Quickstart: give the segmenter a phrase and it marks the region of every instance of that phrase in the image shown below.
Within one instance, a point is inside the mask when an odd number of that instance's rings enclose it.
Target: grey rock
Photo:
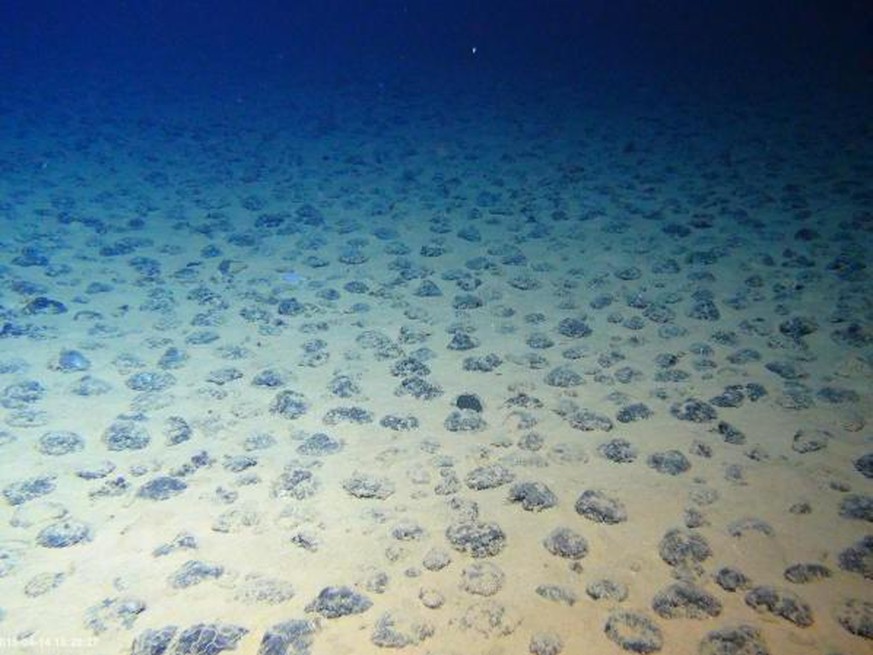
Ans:
[[[171,373],[164,371],[142,371],[129,376],[125,384],[131,389],[137,391],[159,392],[168,389],[176,383],[176,378]]]
[[[578,600],[578,594],[568,587],[554,584],[543,584],[536,587],[535,592],[541,597],[547,600],[560,603],[569,606],[573,606]]]
[[[617,602],[621,602],[627,599],[629,592],[626,585],[617,581],[606,579],[601,579],[590,582],[586,587],[586,593],[592,600],[607,600]]]
[[[765,368],[771,372],[777,375],[784,380],[793,381],[808,377],[808,374],[794,362],[785,360],[778,360],[765,363]]]
[[[181,493],[187,488],[187,484],[182,480],[176,477],[168,476],[158,476],[141,486],[137,493],[138,497],[157,501],[166,500]]]
[[[198,548],[198,543],[196,537],[192,534],[188,532],[180,532],[169,542],[156,547],[151,553],[156,557],[165,556],[181,550],[194,550]]]
[[[719,421],[716,430],[722,437],[724,442],[733,445],[741,445],[745,443],[747,439],[745,434],[740,430],[726,421]]]
[[[663,561],[673,567],[692,572],[699,572],[699,565],[712,555],[711,547],[702,535],[692,530],[675,528],[668,531],[662,539],[659,545],[659,553]]]
[[[68,431],[49,431],[40,436],[37,448],[43,454],[53,456],[60,456],[78,452],[84,449],[85,441],[83,437],[77,433]]]
[[[314,600],[306,606],[306,612],[315,612],[326,618],[332,619],[354,614],[363,613],[372,607],[372,601],[364,595],[346,586],[330,586],[324,588]]]
[[[541,399],[532,396],[524,392],[518,392],[506,401],[505,404],[508,407],[514,407],[526,409],[541,409],[544,405]]]
[[[441,386],[431,382],[420,376],[412,376],[404,379],[394,393],[398,396],[411,396],[420,400],[432,400],[444,394]]]
[[[487,424],[479,412],[469,409],[459,410],[453,410],[444,421],[444,427],[451,432],[476,432],[485,428]]]
[[[486,355],[475,357],[468,357],[463,360],[462,368],[466,371],[488,373],[492,372],[501,366],[504,361],[498,355],[491,353]]]
[[[208,579],[216,579],[221,577],[224,573],[224,567],[216,564],[211,564],[197,560],[189,560],[182,565],[177,572],[171,576],[169,582],[174,588],[181,589],[190,587],[201,583]]]
[[[851,389],[833,386],[826,386],[819,389],[815,394],[817,399],[830,404],[856,403],[860,401],[861,397],[857,392]]]
[[[866,535],[857,542],[840,552],[838,559],[840,568],[847,571],[861,574],[868,579],[873,579],[873,535]]]
[[[387,589],[390,579],[389,575],[383,571],[374,571],[367,579],[365,583],[365,587],[368,591],[379,594],[383,594]],[[399,552],[390,548],[386,551],[386,555],[390,561],[396,561],[391,559],[392,553]]]
[[[355,406],[345,406],[330,409],[325,414],[322,420],[327,425],[333,426],[342,423],[346,423],[362,425],[373,422],[374,418],[372,412],[361,407]]]
[[[116,465],[109,461],[103,461],[97,463],[90,468],[77,470],[76,475],[81,478],[87,480],[101,479],[106,477],[116,470]]]
[[[281,371],[276,369],[268,368],[256,373],[251,380],[251,384],[256,387],[268,389],[274,389],[284,386],[287,382],[287,375]]]
[[[438,609],[444,605],[445,601],[445,596],[437,590],[432,588],[422,588],[419,593],[419,599],[426,608],[431,609]]]
[[[873,496],[858,494],[849,494],[841,501],[839,509],[839,515],[844,518],[873,522]]]
[[[426,535],[425,529],[418,523],[410,519],[406,519],[401,521],[392,528],[391,533],[392,537],[400,541],[421,541]]]
[[[261,641],[257,655],[308,655],[314,642],[314,635],[319,631],[316,622],[305,620],[290,620],[270,627],[266,630]]]
[[[85,625],[95,634],[99,634],[108,630],[121,628],[130,629],[140,614],[146,610],[146,603],[140,599],[132,597],[106,598],[98,604],[88,608],[85,614]]]
[[[331,436],[324,433],[318,432],[307,437],[297,448],[297,452],[303,455],[312,456],[320,456],[334,454],[343,449],[344,445],[342,440]]]
[[[270,411],[275,414],[287,419],[297,419],[304,415],[309,409],[309,405],[305,398],[302,394],[292,390],[283,390],[276,395],[270,406]]]
[[[90,526],[82,522],[72,519],[66,519],[61,521],[51,524],[42,529],[37,535],[37,543],[42,546],[48,548],[63,548],[90,541],[93,536]]]
[[[818,324],[815,318],[795,316],[780,323],[779,328],[780,333],[794,339],[799,339],[813,333],[818,330]]]
[[[563,652],[564,644],[560,636],[554,633],[535,633],[531,638],[528,649],[529,653],[533,655],[559,655]]]
[[[222,467],[226,470],[232,473],[240,473],[258,465],[258,461],[255,457],[244,455],[226,455],[222,464]]]
[[[568,366],[559,366],[548,372],[545,378],[545,382],[550,386],[561,388],[569,388],[578,386],[582,384],[584,380],[582,375]]]
[[[701,641],[698,648],[698,655],[771,655],[762,634],[758,628],[747,625],[740,625],[735,627],[730,627],[709,632]]]
[[[850,322],[843,328],[832,331],[830,337],[837,343],[857,348],[862,348],[873,341],[873,335],[867,327],[856,322]]]
[[[854,463],[855,469],[865,477],[869,479],[873,478],[873,451],[858,458]]]
[[[454,297],[452,303],[452,308],[459,310],[472,310],[483,306],[485,302],[481,297],[471,294],[459,294]],[[455,334],[466,334],[459,331]]]
[[[515,631],[521,621],[519,617],[504,606],[493,599],[487,599],[470,605],[464,613],[460,621],[460,625],[462,629],[476,632],[483,637],[490,639],[510,635]]]
[[[242,582],[234,596],[237,601],[249,604],[260,604],[273,605],[284,603],[293,598],[295,594],[293,586],[287,581],[258,574],[249,574]]]
[[[671,475],[678,475],[689,470],[691,466],[690,462],[684,454],[677,450],[669,450],[662,452],[658,452],[651,454],[647,460],[648,466],[660,473]]]
[[[725,388],[723,392],[716,396],[710,399],[710,403],[718,407],[727,408],[732,408],[739,407],[744,402],[745,398],[744,388],[740,385],[732,385]]]
[[[160,629],[147,629],[135,638],[131,648],[131,655],[175,655],[175,652],[169,649],[178,631],[178,626],[167,626]]]
[[[600,455],[609,460],[616,463],[630,463],[636,460],[638,453],[637,449],[628,441],[622,438],[615,438],[599,445],[597,450]]]
[[[570,426],[577,430],[586,431],[595,431],[608,432],[613,429],[613,422],[608,416],[588,409],[578,409],[569,413],[566,418]]]
[[[873,639],[873,602],[857,599],[847,599],[839,606],[835,612],[835,616],[840,625],[850,633],[859,637],[869,640]]]
[[[290,537],[289,542],[309,552],[317,552],[320,547],[320,541],[314,534],[304,531],[300,531]]]
[[[563,527],[555,528],[544,540],[542,545],[553,555],[567,559],[576,560],[582,559],[587,555],[589,547],[586,539],[576,532],[569,528]]]
[[[243,372],[235,367],[223,367],[209,372],[206,378],[207,382],[220,386],[230,383],[243,377]]]
[[[808,603],[791,591],[768,586],[758,586],[749,591],[745,597],[745,601],[748,606],[761,613],[766,612],[782,618],[800,627],[808,627],[814,623],[811,609]]]
[[[536,482],[523,482],[514,484],[510,489],[509,496],[509,501],[520,503],[525,510],[537,512],[554,507],[557,503],[557,497],[545,483]]]
[[[585,490],[577,500],[575,506],[577,513],[593,521],[611,525],[621,523],[627,520],[627,512],[623,503],[617,499],[613,498],[598,490]]]
[[[198,624],[184,630],[178,635],[178,639],[172,651],[173,655],[218,655],[221,651],[235,650],[239,640],[249,632],[245,627],[228,624]],[[161,655],[161,651],[153,651],[148,655]]]
[[[704,514],[697,509],[692,507],[684,509],[683,515],[685,528],[698,528],[709,524]]]
[[[832,577],[832,571],[827,567],[821,564],[815,563],[799,563],[790,566],[785,569],[784,574],[785,579],[796,584],[804,584]]]
[[[395,490],[394,484],[388,478],[360,472],[354,472],[351,477],[343,481],[342,485],[345,491],[356,498],[385,500],[393,494]]]
[[[184,351],[176,347],[169,347],[164,352],[158,361],[158,367],[165,370],[182,368],[189,358],[189,355]]]
[[[686,398],[685,400],[676,403],[672,405],[670,411],[673,416],[680,420],[698,423],[705,423],[713,421],[717,418],[717,412],[710,404],[695,398]]]
[[[720,318],[720,312],[714,301],[710,298],[704,297],[696,297],[687,312],[687,316],[698,320],[709,321],[718,321]]]
[[[477,348],[480,344],[478,339],[466,333],[467,332],[456,331],[447,345],[447,349],[457,351],[464,351]]]
[[[32,404],[40,400],[45,396],[46,389],[40,382],[33,380],[28,380],[8,385],[0,395],[0,405],[8,409],[23,409]]]
[[[505,574],[498,566],[490,562],[478,562],[465,567],[462,572],[461,587],[464,591],[475,595],[486,596],[492,596],[502,589],[505,582]]]
[[[125,420],[117,420],[110,425],[104,432],[102,436],[103,441],[109,450],[113,451],[134,450],[139,450],[147,447],[150,442],[150,435],[144,427],[133,421]]]
[[[438,297],[443,295],[442,291],[437,284],[430,280],[423,280],[413,294],[419,297]]]
[[[792,443],[792,449],[801,454],[805,454],[825,449],[833,436],[830,432],[822,429],[800,429],[795,433]]]
[[[649,618],[645,615],[637,612],[625,611],[616,611],[610,615],[605,625],[604,630],[608,638],[624,650],[645,655],[645,654],[659,652],[663,646],[663,637],[660,628]]]
[[[39,597],[48,593],[60,586],[67,579],[67,574],[62,572],[52,573],[47,572],[36,575],[28,581],[24,588],[25,595],[31,598]],[[3,577],[2,562],[2,551],[0,551],[0,577]]]
[[[290,466],[286,469],[273,484],[271,489],[273,497],[282,498],[293,498],[298,500],[302,500],[310,497],[316,494],[320,487],[320,483],[311,471],[307,469]]]
[[[458,520],[475,520],[479,518],[479,506],[476,501],[459,497],[454,497],[449,500],[448,505]]]
[[[33,428],[45,426],[49,423],[49,415],[46,411],[35,408],[24,408],[8,412],[5,420],[6,424],[12,427]]]
[[[728,534],[733,537],[739,538],[750,532],[757,533],[770,537],[774,536],[775,532],[770,524],[763,520],[755,517],[742,517],[731,522],[727,527]]]
[[[475,412],[483,412],[483,405],[481,399],[478,395],[470,393],[466,393],[458,396],[455,401],[455,406],[460,410],[471,410]]]
[[[451,555],[446,551],[439,548],[431,548],[425,555],[421,564],[429,571],[440,571],[451,563]]]
[[[469,472],[465,478],[465,482],[468,487],[475,490],[479,490],[495,488],[507,484],[513,480],[515,476],[511,471],[501,464],[497,463],[493,463],[476,468]]]
[[[516,444],[520,449],[532,452],[539,451],[543,446],[545,442],[545,438],[540,434],[536,432],[530,432],[521,436]]]
[[[730,592],[735,592],[739,590],[745,590],[751,586],[751,581],[741,570],[731,567],[723,567],[715,573],[715,581],[724,590]]]
[[[165,422],[163,433],[166,438],[169,445],[176,445],[190,440],[193,434],[193,430],[187,421],[182,416],[169,416]]]
[[[571,338],[581,338],[591,336],[592,330],[585,320],[581,318],[570,317],[561,320],[557,327],[557,331],[560,335]]]
[[[390,414],[381,418],[379,422],[381,426],[396,432],[401,432],[410,431],[419,428],[419,421],[416,417],[411,415],[401,416]]]
[[[722,610],[722,604],[716,597],[696,585],[684,581],[672,584],[658,592],[653,599],[652,608],[658,615],[665,618],[707,619],[718,616]]]
[[[729,362],[735,365],[743,365],[748,363],[760,361],[762,355],[757,350],[750,348],[741,348],[736,350],[727,356]]]
[[[85,375],[74,383],[70,390],[73,394],[85,397],[103,395],[112,391],[112,385],[105,381],[90,375]]]
[[[493,522],[486,522],[475,520],[462,520],[449,526],[446,531],[446,536],[451,545],[458,551],[468,553],[475,558],[495,556],[502,551],[506,543],[506,535],[500,526]]]
[[[439,470],[441,480],[434,488],[434,492],[438,495],[451,495],[457,493],[460,488],[460,480],[454,470],[448,467],[444,467]]]
[[[257,433],[246,437],[243,443],[243,447],[245,451],[249,452],[269,449],[275,446],[277,442],[275,437],[268,433]]]
[[[414,623],[401,628],[396,617],[390,613],[384,613],[377,621],[371,634],[370,641],[379,648],[404,648],[408,646],[413,646],[420,643],[434,634],[434,627],[427,623]]]
[[[529,335],[526,339],[526,344],[533,349],[547,349],[553,347],[555,344],[554,340],[545,333],[536,332]]]
[[[63,372],[81,372],[90,369],[91,363],[89,359],[78,350],[66,349],[61,351],[56,361],[50,367],[54,369]]]
[[[643,403],[632,403],[620,409],[616,416],[617,420],[622,423],[629,423],[647,419],[654,415],[654,413],[648,406]]]
[[[10,505],[15,506],[20,505],[36,498],[50,494],[55,490],[56,485],[54,476],[40,476],[21,480],[10,484],[3,488],[3,496]]]

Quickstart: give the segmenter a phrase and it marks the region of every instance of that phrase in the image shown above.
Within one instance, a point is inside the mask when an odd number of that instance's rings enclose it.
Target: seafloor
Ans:
[[[624,95],[608,87],[426,91],[382,86],[222,88],[217,81],[183,88],[91,82],[44,92],[22,86],[4,95],[0,181],[0,489],[0,653],[187,654],[497,653],[870,654],[873,635],[873,447],[870,440],[873,181],[865,108],[823,91],[803,103],[789,96],[725,98],[641,86]]]

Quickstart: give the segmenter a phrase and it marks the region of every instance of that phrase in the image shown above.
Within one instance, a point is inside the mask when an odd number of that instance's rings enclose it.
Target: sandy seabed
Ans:
[[[0,653],[366,653],[562,653],[853,654],[873,651],[871,443],[870,166],[851,144],[850,121],[791,114],[780,104],[719,113],[688,103],[660,113],[647,104],[588,107],[568,89],[555,106],[510,96],[485,107],[462,95],[441,104],[389,96],[372,99],[304,94],[292,101],[187,110],[183,98],[154,113],[154,100],[52,110],[17,124],[2,176],[0,387]]]

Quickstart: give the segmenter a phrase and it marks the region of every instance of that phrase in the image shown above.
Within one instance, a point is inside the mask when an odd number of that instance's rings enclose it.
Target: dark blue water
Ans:
[[[495,83],[522,85],[533,77],[575,83],[588,70],[622,79],[650,76],[655,79],[732,81],[742,85],[791,78],[815,79],[856,78],[860,84],[870,71],[871,16],[864,2],[845,0],[834,2],[637,2],[630,0],[583,2],[556,0],[540,3],[511,0],[507,2],[344,2],[339,0],[295,2],[87,2],[73,3],[11,0],[3,4],[0,25],[3,77],[39,85],[39,77],[52,70],[65,71],[72,79],[85,73],[111,79],[136,72],[173,83],[178,73],[217,75],[233,81],[302,77],[336,83],[351,78],[394,84],[408,77],[479,83],[485,91]]]

